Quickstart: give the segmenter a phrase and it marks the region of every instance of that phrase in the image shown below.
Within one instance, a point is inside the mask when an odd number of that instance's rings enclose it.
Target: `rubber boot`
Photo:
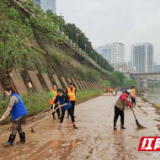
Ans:
[[[62,128],[62,123],[60,123],[58,129],[59,130],[63,129]]]
[[[5,147],[12,146],[16,136],[14,135],[10,135],[9,139],[7,140],[9,141],[3,144]]]
[[[25,137],[25,133],[23,132],[24,133],[19,133],[20,141],[21,143],[25,143],[26,141]]]
[[[121,124],[121,129],[126,129],[123,124],[122,126]]]
[[[114,130],[117,130],[116,124],[114,124]]]

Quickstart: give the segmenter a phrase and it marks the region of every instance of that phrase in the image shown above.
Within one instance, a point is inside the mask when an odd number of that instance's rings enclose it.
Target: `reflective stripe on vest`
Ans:
[[[76,101],[75,88],[74,88],[71,90],[69,86],[68,91],[68,96],[70,97],[70,101]]]
[[[57,91],[52,90],[51,92],[53,93],[53,98],[53,99],[51,97],[50,101],[50,105],[53,105],[54,103],[54,101],[53,100],[54,98],[55,99],[57,95]]]

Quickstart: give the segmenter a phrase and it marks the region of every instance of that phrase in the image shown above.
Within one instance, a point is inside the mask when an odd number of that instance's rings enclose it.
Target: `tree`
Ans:
[[[111,87],[111,82],[108,80],[104,80],[102,83],[103,87]]]
[[[96,81],[100,80],[100,73],[99,72],[95,70],[91,70],[90,72],[89,70],[88,77],[89,77],[91,81]]]
[[[67,23],[69,24],[65,24],[64,29],[65,34],[75,43],[83,50],[86,51],[86,52],[88,55],[90,57],[100,66],[104,69],[109,71],[113,71],[114,70],[113,68],[105,58],[104,58],[94,50],[92,44],[82,31],[77,27],[76,26],[75,24]]]
[[[1,1],[0,4],[1,15],[0,16],[0,67],[2,67],[5,71],[8,76],[12,69],[12,68],[37,69],[36,67],[39,66],[43,66],[42,61],[43,59],[41,55],[37,53],[36,48],[32,47],[31,47],[27,44],[29,37],[30,39],[33,35],[32,30],[29,23],[27,18],[24,18],[25,24],[22,22],[20,14],[17,11],[14,7],[8,7],[8,3],[5,2],[7,1]]]
[[[115,75],[117,75],[117,76],[119,80],[119,84],[117,85],[123,85],[125,77],[125,75],[121,72],[116,71],[112,73]]]

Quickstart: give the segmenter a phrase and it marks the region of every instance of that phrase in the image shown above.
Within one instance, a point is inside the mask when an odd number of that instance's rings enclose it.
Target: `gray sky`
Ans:
[[[136,43],[140,43],[147,42],[152,43],[154,46],[155,54],[154,58],[158,65],[160,62],[160,47],[159,43],[160,39],[160,0],[57,0],[57,14],[62,13],[65,19],[68,23],[75,23],[86,35],[89,38],[94,47],[107,44],[105,43],[120,42],[125,43],[126,47],[125,48],[125,59],[126,61],[130,60],[131,50],[131,45]]]

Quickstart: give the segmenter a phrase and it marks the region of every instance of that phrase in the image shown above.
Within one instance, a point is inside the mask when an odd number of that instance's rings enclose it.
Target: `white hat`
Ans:
[[[132,94],[132,90],[131,89],[127,89],[127,91],[126,92],[130,94]]]

